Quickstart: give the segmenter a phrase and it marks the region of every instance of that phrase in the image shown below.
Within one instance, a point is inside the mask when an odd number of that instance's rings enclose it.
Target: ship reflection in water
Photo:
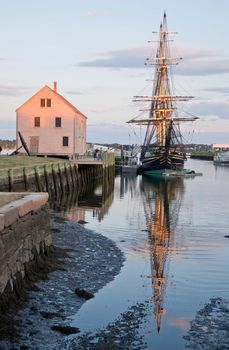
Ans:
[[[142,188],[143,202],[146,219],[147,229],[149,236],[149,245],[150,259],[152,275],[148,277],[152,278],[154,313],[158,332],[160,331],[161,323],[161,316],[166,312],[163,308],[163,302],[166,284],[166,279],[169,261],[170,244],[173,246],[174,242],[175,227],[176,225],[184,191],[184,187],[183,180],[180,178],[153,180],[147,177],[142,177]]]
[[[113,178],[96,184],[90,188],[84,189],[79,193],[72,193],[59,199],[55,204],[64,214],[67,218],[82,223],[87,222],[88,218],[92,217],[94,222],[101,223],[109,215],[109,211],[112,206],[115,196],[120,198],[121,203],[127,196],[131,202],[125,204],[128,214],[126,217],[129,222],[131,229],[125,239],[125,243],[128,254],[141,257],[150,258],[150,266],[151,270],[147,275],[152,281],[152,287],[153,289],[152,298],[157,331],[159,332],[161,327],[161,316],[166,313],[163,306],[164,302],[165,291],[167,283],[170,257],[170,253],[174,248],[175,230],[184,191],[184,186],[183,179],[179,178],[155,179],[145,176],[125,175],[120,177],[118,181]],[[140,212],[136,212],[136,208],[134,203],[142,208]],[[122,213],[124,216],[124,207]],[[101,224],[98,229],[101,230]],[[129,209],[133,206],[133,210]]]
[[[161,327],[161,316],[166,313],[163,307],[163,303],[167,281],[168,274],[169,256],[170,252],[174,247],[175,230],[184,191],[184,184],[182,178],[154,179],[146,176],[138,177],[131,175],[120,176],[120,184],[119,188],[115,187],[114,179],[100,183],[89,189],[85,190],[80,193],[73,193],[68,196],[62,197],[58,205],[65,214],[66,218],[79,222],[86,222],[88,216],[91,216],[99,222],[103,221],[113,203],[114,197],[114,191],[122,199],[128,194],[131,202],[140,203],[142,204],[144,216],[141,221],[141,229],[146,225],[146,229],[141,231],[148,231],[148,238],[141,239],[141,235],[138,230],[138,238],[131,235],[126,243],[131,251],[131,254],[143,256],[149,255],[150,259],[151,274],[146,276],[152,279],[154,314],[158,333]],[[133,218],[136,214],[135,210],[128,216],[131,224],[133,224]]]
[[[187,163],[187,168],[196,168],[206,176],[193,178],[167,178],[161,181],[143,176],[117,176],[107,192],[100,183],[77,196],[77,201],[72,204],[70,211],[66,210],[64,215],[68,217],[77,217],[76,211],[84,213],[83,217],[88,223],[86,227],[114,241],[125,254],[126,260],[120,274],[84,305],[74,317],[74,326],[80,326],[82,332],[93,332],[98,329],[107,329],[108,325],[114,325],[121,315],[136,316],[139,323],[138,332],[147,344],[147,349],[158,349],[162,350],[173,349],[181,350],[185,348],[186,341],[184,337],[197,310],[213,297],[228,298],[229,283],[227,278],[228,272],[228,265],[229,247],[226,243],[228,231],[228,168],[224,167],[215,168],[211,162],[201,162],[190,159]],[[143,319],[130,311],[132,306],[143,305],[146,313]]]
[[[154,305],[154,314],[158,333],[161,327],[161,316],[166,313],[163,307],[163,302],[168,274],[168,268],[170,257],[170,252],[174,249],[175,231],[184,192],[184,183],[182,178],[153,178],[145,176],[139,177],[132,175],[123,175],[120,179],[120,198],[122,198],[128,193],[131,199],[137,203],[141,202],[144,209],[144,213],[146,222],[146,230],[148,233],[148,242],[137,240],[131,236],[129,240],[129,248],[139,255],[149,254],[150,258],[151,274],[147,276],[152,279],[153,294],[152,298]],[[131,214],[129,219],[132,220]]]

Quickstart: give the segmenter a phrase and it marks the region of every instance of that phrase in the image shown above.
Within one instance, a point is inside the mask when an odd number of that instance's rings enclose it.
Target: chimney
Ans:
[[[53,89],[56,93],[57,91],[57,82],[55,81],[54,80]]]

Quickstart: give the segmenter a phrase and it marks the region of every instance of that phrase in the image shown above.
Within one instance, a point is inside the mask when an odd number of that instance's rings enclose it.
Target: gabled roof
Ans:
[[[30,98],[19,107],[15,110],[17,111],[23,107],[25,105],[31,101],[36,95],[40,94],[40,93],[43,89],[47,89],[48,88],[51,92],[57,96],[66,104],[77,113],[78,113],[83,116],[83,117],[87,119],[88,118],[73,105],[68,101],[61,95],[54,90],[49,87],[49,86],[46,85],[42,88]]]

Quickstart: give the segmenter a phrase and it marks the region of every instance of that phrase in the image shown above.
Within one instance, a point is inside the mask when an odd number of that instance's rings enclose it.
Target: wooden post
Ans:
[[[74,168],[75,166],[75,171],[77,186],[79,190],[79,183],[80,185],[79,176],[79,170],[78,166],[75,165]]]
[[[73,173],[72,164],[70,164],[70,172],[72,184],[73,190],[75,187],[75,183]]]
[[[36,165],[34,168],[35,172],[35,176],[37,185],[37,188],[39,192],[42,192],[41,184],[40,180],[39,171],[38,173],[38,168]]]
[[[67,186],[67,190],[70,191],[70,186],[68,174],[66,163],[65,164],[65,170],[66,180]]]
[[[56,176],[54,168],[54,164],[51,165],[52,169],[52,174],[54,187],[55,195],[57,195],[57,188],[56,178],[55,174]]]
[[[60,163],[58,163],[58,169],[59,173],[60,181],[61,192],[64,193],[64,187],[62,174],[60,166]]]
[[[45,179],[46,191],[49,192],[49,182],[47,170],[46,165],[44,165],[44,175]]]
[[[8,178],[9,188],[9,192],[12,192],[13,190],[13,169],[9,169],[8,172]]]
[[[26,169],[27,168],[23,167],[23,177],[24,179],[25,191],[28,191],[28,178],[26,173]]]

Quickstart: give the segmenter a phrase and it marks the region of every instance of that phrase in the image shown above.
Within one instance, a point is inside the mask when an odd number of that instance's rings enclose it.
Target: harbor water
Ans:
[[[65,214],[69,219],[86,221],[85,227],[112,239],[125,254],[126,260],[120,274],[111,282],[96,294],[94,298],[85,303],[76,315],[71,318],[72,325],[76,326],[80,325],[81,332],[94,332],[117,320],[120,315],[139,302],[147,305],[147,312],[142,323],[139,328],[138,333],[142,335],[149,349],[184,349],[186,344],[185,336],[190,328],[190,322],[195,318],[196,314],[211,298],[220,297],[228,297],[229,291],[228,267],[229,263],[229,239],[225,236],[229,235],[228,215],[229,211],[229,167],[216,166],[210,161],[193,160],[189,159],[184,166],[204,174],[203,176],[188,178],[169,178],[165,180],[155,180],[149,177],[137,176],[116,176],[113,190],[104,196],[102,184],[78,201],[77,205],[72,206]]]

